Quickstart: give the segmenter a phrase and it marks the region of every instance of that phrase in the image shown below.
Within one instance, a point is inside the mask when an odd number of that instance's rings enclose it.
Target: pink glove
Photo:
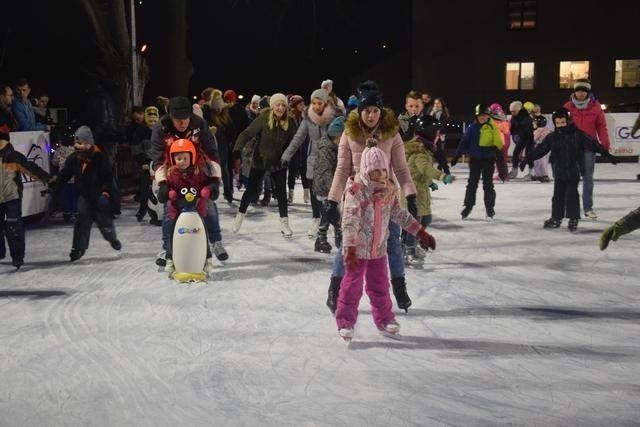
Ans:
[[[201,198],[205,199],[205,200],[210,198],[211,194],[211,193],[210,189],[206,186],[201,189],[200,194]]]
[[[174,201],[176,201],[178,198],[178,193],[176,191],[172,190],[170,190],[169,193],[169,200]]]

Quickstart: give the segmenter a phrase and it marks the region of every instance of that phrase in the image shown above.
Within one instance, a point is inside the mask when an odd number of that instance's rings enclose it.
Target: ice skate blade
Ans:
[[[384,330],[380,330],[382,331],[379,331],[382,336],[392,339],[397,340],[402,340],[402,337],[399,332],[393,333],[388,332]]]

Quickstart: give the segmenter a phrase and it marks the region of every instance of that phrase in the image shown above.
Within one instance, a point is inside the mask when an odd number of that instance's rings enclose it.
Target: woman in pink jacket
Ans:
[[[421,246],[435,249],[436,241],[408,211],[401,208],[398,198],[396,186],[389,178],[388,170],[389,160],[384,151],[376,147],[376,142],[370,139],[361,155],[359,171],[356,176],[348,179],[344,196],[342,218],[345,274],[340,288],[336,316],[339,335],[346,341],[351,341],[357,319],[359,303],[365,281],[367,294],[370,300],[372,315],[377,328],[383,333],[394,335],[399,332],[399,326],[395,319],[389,294],[389,279],[387,273],[387,240],[389,233],[389,224],[391,220],[413,235],[417,235]]]
[[[384,108],[381,93],[374,82],[368,81],[360,85],[358,93],[360,103],[357,109],[350,112],[345,121],[345,129],[339,144],[337,165],[328,197],[327,217],[331,224],[338,224],[340,220],[338,205],[342,199],[347,180],[358,172],[362,153],[368,140],[377,142],[377,147],[385,153],[389,162],[388,169],[390,179],[401,186],[407,199],[409,212],[417,216],[416,190],[407,166],[403,141],[398,132],[399,124],[395,114],[389,109]],[[399,308],[406,311],[412,303],[406,290],[404,262],[400,238],[400,227],[392,221],[389,225],[388,253],[392,287]],[[344,271],[343,261],[339,251],[334,259],[331,281],[328,293],[327,305],[333,313],[336,309],[336,302]]]

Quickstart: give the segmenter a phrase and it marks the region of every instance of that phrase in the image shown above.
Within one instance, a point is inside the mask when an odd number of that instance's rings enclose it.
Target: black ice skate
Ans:
[[[473,208],[472,206],[465,206],[463,210],[462,210],[460,214],[463,220],[467,218],[471,212]]]
[[[405,312],[408,312],[408,308],[413,304],[407,292],[405,278],[403,277],[398,277],[391,280],[393,292],[396,299],[397,304],[399,308],[405,310]]]
[[[561,226],[562,220],[557,219],[553,218],[550,218],[544,221],[543,229],[544,228],[557,228]]]
[[[84,250],[72,249],[69,255],[70,259],[70,262],[73,262],[79,259],[84,255]]]
[[[342,277],[332,276],[330,282],[330,286],[328,290],[328,297],[326,303],[327,307],[330,309],[331,313],[335,313],[337,306],[337,301],[339,293],[340,285]]]
[[[577,219],[570,219],[568,225],[568,227],[569,231],[573,232],[577,231],[578,224],[579,220]]]
[[[24,264],[24,262],[23,258],[13,258],[12,261],[12,265],[18,269]]]

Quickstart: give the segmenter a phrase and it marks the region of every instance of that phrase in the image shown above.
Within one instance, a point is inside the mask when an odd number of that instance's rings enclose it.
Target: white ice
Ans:
[[[366,296],[362,301],[355,339],[348,347],[338,339],[334,321],[325,305],[332,255],[313,253],[313,241],[306,237],[311,208],[303,204],[299,186],[290,213],[294,239],[286,240],[279,235],[277,207],[250,209],[239,235],[231,235],[230,226],[235,209],[220,201],[223,234],[230,258],[207,285],[187,286],[171,282],[153,263],[160,246],[160,229],[134,220],[134,204],[125,205],[124,214],[115,222],[124,247],[121,255],[111,249],[94,226],[89,250],[79,262],[68,263],[73,228],[57,219],[47,226],[28,229],[26,264],[17,272],[5,258],[0,264],[0,426],[84,425],[187,426],[274,426],[581,425],[637,425],[640,421],[640,233],[626,235],[604,252],[597,249],[600,231],[639,204],[638,164],[597,165],[594,200],[599,221],[581,221],[577,234],[566,229],[544,230],[541,223],[549,216],[553,184],[522,182],[497,184],[496,221],[485,222],[481,184],[475,209],[467,222],[459,219],[468,168],[463,164],[453,169],[460,179],[434,193],[435,218],[431,230],[438,240],[437,252],[429,253],[423,270],[407,270],[408,289],[414,303],[407,315],[397,312],[403,338],[400,342],[380,336],[373,326]]]

